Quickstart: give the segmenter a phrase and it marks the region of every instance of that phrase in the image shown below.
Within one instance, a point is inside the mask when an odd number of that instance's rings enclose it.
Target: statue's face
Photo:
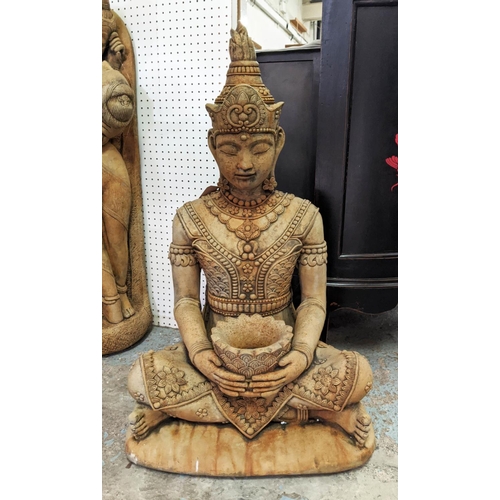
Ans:
[[[209,145],[213,155],[219,167],[221,175],[225,177],[232,186],[242,191],[252,191],[261,186],[265,179],[269,177],[273,169],[284,142],[284,134],[280,133],[276,136],[272,133],[241,133],[239,134],[220,134],[215,137],[215,143],[212,135],[209,139]]]
[[[133,118],[135,95],[126,78],[118,71],[113,69],[107,61],[102,61],[102,112],[103,134],[103,145],[111,138],[115,137],[122,133],[125,128]]]

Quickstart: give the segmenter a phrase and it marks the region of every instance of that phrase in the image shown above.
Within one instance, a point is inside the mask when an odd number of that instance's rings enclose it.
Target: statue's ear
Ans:
[[[285,133],[282,127],[279,127],[276,133],[276,155],[277,157],[280,153],[285,143]]]
[[[208,132],[208,145],[210,150],[213,156],[214,155],[215,157],[216,146],[214,130],[212,129],[211,128]]]

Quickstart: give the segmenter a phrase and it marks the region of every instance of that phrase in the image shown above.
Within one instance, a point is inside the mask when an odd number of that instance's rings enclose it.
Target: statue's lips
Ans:
[[[256,174],[257,173],[252,173],[250,174],[235,174],[234,176],[237,178],[243,179],[247,179],[255,176]]]

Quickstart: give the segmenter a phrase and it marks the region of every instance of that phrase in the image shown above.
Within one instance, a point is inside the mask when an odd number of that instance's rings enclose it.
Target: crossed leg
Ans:
[[[136,400],[136,404],[128,419],[131,430],[136,440],[141,440],[147,437],[151,431],[162,422],[169,418],[169,415],[161,411],[151,409],[151,407],[144,403],[145,399],[146,389],[143,379],[139,360],[136,360],[132,366],[128,378],[128,390],[132,397]]]

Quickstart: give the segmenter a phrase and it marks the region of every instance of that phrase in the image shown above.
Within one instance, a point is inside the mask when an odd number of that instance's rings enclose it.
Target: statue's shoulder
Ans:
[[[176,210],[176,216],[183,228],[190,238],[194,238],[199,237],[201,229],[206,221],[209,211],[206,204],[212,195],[212,193],[210,194],[201,196],[200,198],[186,202]]]
[[[294,229],[294,234],[299,237],[305,242],[309,239],[311,232],[315,233],[314,229],[318,228],[319,232],[323,232],[321,217],[319,213],[319,209],[309,200],[287,193],[282,193],[284,202],[287,207],[292,226]]]
[[[198,208],[204,205],[204,198],[205,198],[210,195],[206,195],[196,199],[185,202],[182,206],[177,209],[177,212],[189,212]]]
[[[305,212],[311,216],[315,216],[319,211],[318,207],[315,206],[310,200],[303,198],[297,196],[291,193],[286,193],[278,191],[276,193],[281,197],[290,201],[287,203],[292,209],[299,210],[299,209]]]
[[[294,197],[295,202],[301,205],[303,204],[308,205],[308,208],[314,210],[318,210],[318,208],[308,199],[302,198],[295,195],[293,195]]]

